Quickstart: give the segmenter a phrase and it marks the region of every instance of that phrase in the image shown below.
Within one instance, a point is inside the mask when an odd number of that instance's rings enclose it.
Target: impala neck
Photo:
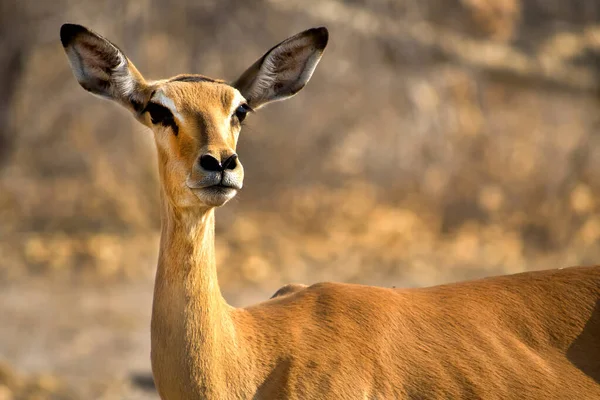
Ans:
[[[171,289],[183,290],[190,300],[202,303],[202,313],[222,311],[226,308],[226,303],[221,294],[218,283],[216,269],[214,235],[215,219],[213,208],[203,211],[174,209],[170,204],[163,204],[161,241],[156,282],[157,286],[166,284],[177,285],[184,285],[180,287],[172,286]]]
[[[187,392],[181,396],[196,396],[211,387],[213,381],[221,379],[223,372],[217,360],[230,356],[226,350],[236,338],[230,314],[230,309],[221,294],[217,279],[214,245],[214,210],[197,211],[176,209],[163,197],[162,231],[159,258],[155,285],[152,324],[152,354],[153,368],[158,386],[169,387],[184,387]],[[182,379],[187,384],[181,385]]]

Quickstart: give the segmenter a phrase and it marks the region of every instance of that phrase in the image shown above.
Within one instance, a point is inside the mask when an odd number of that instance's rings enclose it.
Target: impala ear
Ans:
[[[144,105],[147,95],[147,84],[142,76],[117,46],[101,36],[80,25],[70,24],[64,24],[60,31],[60,37],[73,72],[80,85],[86,90],[94,94],[116,101],[129,108],[136,110]]]
[[[240,91],[253,109],[257,109],[270,102],[287,99],[302,89],[310,79],[320,59],[328,41],[328,32],[326,28],[322,27],[307,30],[285,40],[271,49],[242,74],[232,85]]]

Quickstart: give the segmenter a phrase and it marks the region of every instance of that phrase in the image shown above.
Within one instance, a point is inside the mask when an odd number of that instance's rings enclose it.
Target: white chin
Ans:
[[[215,187],[209,187],[193,191],[199,200],[205,204],[212,207],[219,207],[223,205],[233,198],[237,194],[237,190],[233,188]]]

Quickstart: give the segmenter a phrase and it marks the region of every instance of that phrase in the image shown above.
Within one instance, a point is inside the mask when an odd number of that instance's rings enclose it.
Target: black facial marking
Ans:
[[[129,100],[133,108],[136,113],[140,114],[144,112],[144,104],[136,99],[132,96],[130,96]]]
[[[164,126],[171,127],[171,128],[176,136],[178,133],[178,127],[173,116],[173,115],[169,109],[157,103],[149,102],[144,110],[144,111],[149,113],[153,124],[160,124]]]

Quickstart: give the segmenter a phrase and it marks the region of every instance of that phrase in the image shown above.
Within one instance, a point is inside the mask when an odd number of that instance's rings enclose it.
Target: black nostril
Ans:
[[[223,170],[229,169],[231,170],[235,169],[237,165],[237,161],[238,157],[237,154],[234,154],[228,158],[223,162],[222,166]]]
[[[208,171],[215,171],[219,172],[223,170],[223,168],[221,164],[216,158],[209,154],[205,154],[200,157],[200,166],[204,169]]]

